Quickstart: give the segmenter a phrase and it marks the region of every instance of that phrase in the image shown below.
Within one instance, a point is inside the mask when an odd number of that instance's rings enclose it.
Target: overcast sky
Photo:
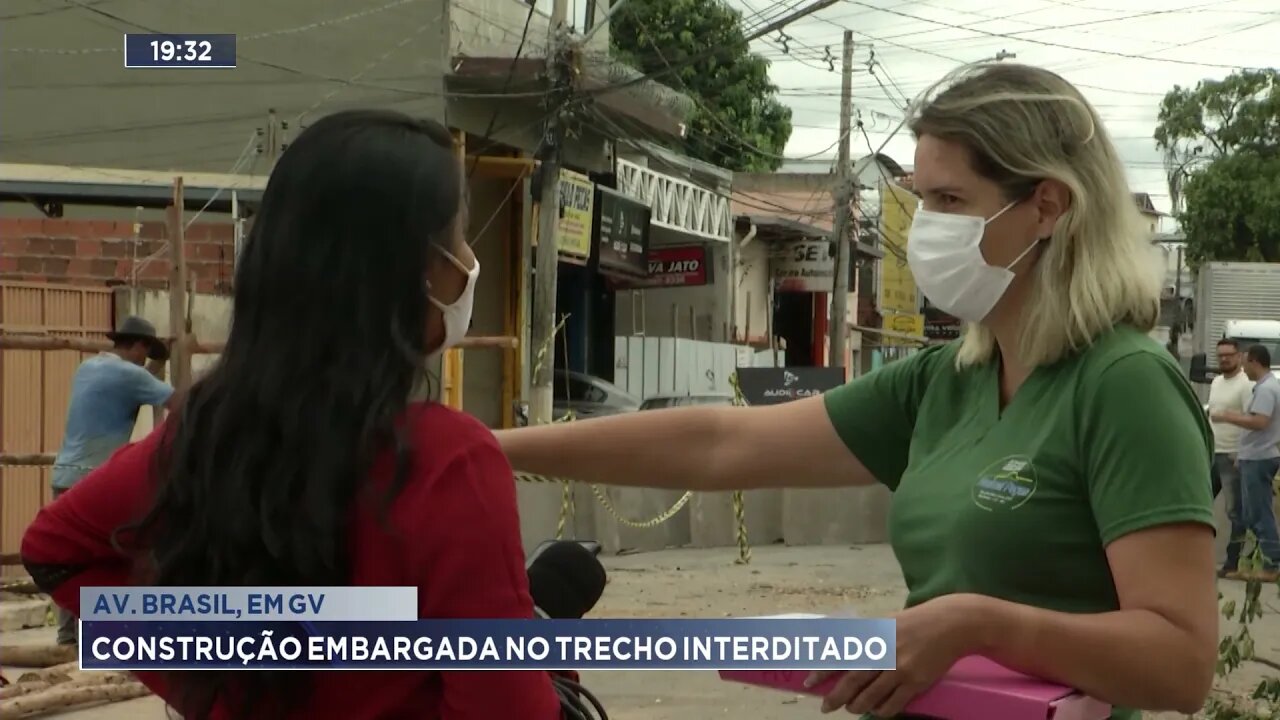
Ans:
[[[771,76],[793,113],[794,130],[786,150],[787,157],[834,155],[838,132],[842,38],[844,29],[854,30],[854,103],[876,148],[888,138],[884,151],[903,165],[910,165],[915,147],[908,133],[888,134],[900,121],[906,101],[960,63],[994,58],[1000,51],[1016,54],[1016,61],[1051,68],[1076,84],[1100,112],[1126,163],[1133,190],[1151,193],[1158,209],[1168,210],[1169,200],[1160,155],[1152,139],[1160,98],[1175,85],[1192,86],[1201,79],[1225,77],[1234,66],[1280,67],[1280,3],[1275,0],[1220,0],[1216,2],[1140,0],[1003,0],[843,0],[796,23],[753,44],[753,50],[772,61]],[[813,1],[726,0],[743,12],[747,28],[756,28]],[[868,155],[867,139],[854,135],[852,156]],[[878,65],[874,77],[867,69],[873,52]]]

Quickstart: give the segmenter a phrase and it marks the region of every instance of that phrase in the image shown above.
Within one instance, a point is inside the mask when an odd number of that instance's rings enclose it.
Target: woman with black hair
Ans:
[[[232,329],[217,364],[193,386],[169,421],[143,441],[126,447],[40,513],[23,537],[22,556],[35,581],[78,616],[80,587],[143,584],[166,586],[418,586],[421,618],[532,618],[512,473],[491,432],[473,418],[432,402],[409,402],[431,358],[466,334],[479,267],[464,238],[468,220],[463,176],[448,132],[440,125],[389,112],[361,111],[328,115],[304,131],[276,165],[236,272]],[[212,718],[559,718],[561,707],[549,675],[541,672],[201,672],[138,673],[139,678],[189,720]]]

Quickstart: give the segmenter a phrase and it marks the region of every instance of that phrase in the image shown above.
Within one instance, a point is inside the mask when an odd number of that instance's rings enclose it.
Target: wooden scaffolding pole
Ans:
[[[191,357],[189,336],[191,331],[187,308],[187,274],[185,245],[184,186],[183,177],[174,178],[172,204],[168,210],[168,234],[170,246],[170,323],[170,336],[173,340],[170,349],[170,383],[179,394],[186,390],[190,383]]]
[[[99,352],[111,349],[111,342],[80,338],[0,333],[0,350],[62,351]],[[518,344],[518,338],[506,336],[468,336],[459,343],[458,347],[468,349],[484,348],[499,349],[515,349]],[[189,335],[188,349],[190,355],[213,354],[220,354],[225,346],[220,342],[203,343],[193,336]]]
[[[464,367],[464,353],[461,347],[446,348],[442,355],[441,364],[442,387],[441,400],[446,406],[459,410],[463,409]],[[466,172],[466,133],[460,130],[452,129],[454,155],[462,171]]]

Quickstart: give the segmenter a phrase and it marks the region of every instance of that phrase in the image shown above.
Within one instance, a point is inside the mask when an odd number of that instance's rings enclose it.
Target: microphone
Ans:
[[[548,541],[537,547],[526,563],[530,591],[536,615],[542,619],[579,619],[592,609],[601,596],[607,581],[606,572],[596,556],[601,551],[598,542]],[[578,674],[571,671],[551,671],[550,676],[561,705],[562,717],[566,720],[608,720],[608,716],[599,700],[582,686]]]
[[[581,619],[592,609],[601,597],[607,580],[605,569],[596,556],[598,545],[592,543],[591,547],[575,541],[550,541],[539,546],[527,563],[530,594],[535,606],[535,612],[544,619]]]

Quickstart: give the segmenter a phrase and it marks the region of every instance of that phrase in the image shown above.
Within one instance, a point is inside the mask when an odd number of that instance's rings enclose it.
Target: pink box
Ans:
[[[970,656],[961,659],[942,680],[907,706],[906,713],[944,720],[1106,720],[1111,716],[1112,706],[1081,694],[1069,687],[1036,679],[1008,669],[983,657]],[[810,671],[738,671],[724,670],[719,673],[722,679],[812,695],[825,695],[839,678],[833,677],[813,688],[805,688],[803,683]]]

